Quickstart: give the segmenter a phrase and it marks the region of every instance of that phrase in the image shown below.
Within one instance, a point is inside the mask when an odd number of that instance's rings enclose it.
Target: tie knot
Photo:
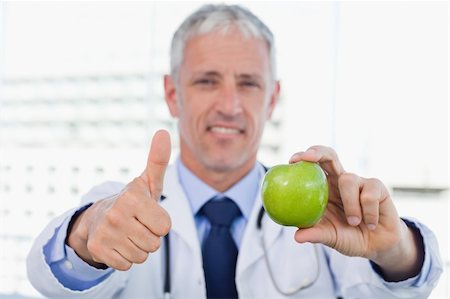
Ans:
[[[238,206],[233,201],[228,198],[224,198],[226,199],[218,201],[210,200],[205,203],[201,209],[201,212],[207,217],[210,222],[212,226],[223,226],[230,227],[235,218],[239,216],[241,212]]]

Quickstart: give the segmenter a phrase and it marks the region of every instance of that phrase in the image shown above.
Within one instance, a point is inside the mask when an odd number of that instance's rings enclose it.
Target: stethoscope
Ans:
[[[291,296],[297,293],[310,287],[317,281],[320,274],[319,255],[317,246],[313,243],[316,262],[316,272],[313,280],[305,283],[301,283],[298,288],[288,291],[282,290],[276,279],[268,257],[268,253],[264,238],[264,232],[262,223],[263,218],[266,213],[262,206],[257,216],[256,226],[259,233],[261,245],[262,245],[264,258],[269,274],[271,280],[277,291],[281,294],[285,296]],[[170,254],[170,244],[169,233],[164,238],[165,258],[165,262],[164,283],[163,287],[164,291],[164,298],[169,299],[171,298],[171,282],[170,269],[171,265]]]

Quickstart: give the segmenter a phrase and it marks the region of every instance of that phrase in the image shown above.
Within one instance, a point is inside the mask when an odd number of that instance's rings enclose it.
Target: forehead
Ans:
[[[260,38],[250,37],[243,34],[236,29],[232,29],[227,32],[214,31],[209,33],[193,37],[189,39],[184,50],[183,61],[181,68],[182,73],[189,74],[194,72],[215,70],[220,73],[225,73],[229,72],[241,74],[252,73],[252,74],[269,75],[269,67],[270,63],[269,48],[266,41]]]

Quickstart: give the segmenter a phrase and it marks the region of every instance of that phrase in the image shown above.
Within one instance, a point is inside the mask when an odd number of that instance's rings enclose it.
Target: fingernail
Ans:
[[[301,159],[299,158],[301,157],[300,154],[297,153],[295,154],[290,158],[289,163],[293,163]]]
[[[356,216],[350,216],[346,218],[348,219],[347,220],[350,225],[355,226],[359,224],[360,220],[360,218]]]
[[[376,226],[375,224],[367,224],[367,228],[370,230],[375,230]]]

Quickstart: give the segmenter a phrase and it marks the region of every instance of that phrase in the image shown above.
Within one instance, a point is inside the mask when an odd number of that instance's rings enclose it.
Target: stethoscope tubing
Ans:
[[[285,296],[291,296],[299,292],[312,286],[318,279],[320,275],[320,271],[319,256],[317,245],[313,244],[316,262],[317,269],[316,270],[316,274],[313,280],[305,284],[304,283],[300,284],[298,288],[294,290],[290,291],[283,291],[277,282],[268,258],[268,253],[264,238],[264,233],[262,225],[262,221],[265,214],[264,207],[261,207],[257,217],[256,226],[260,236],[261,244],[263,251],[263,256],[269,272],[269,275],[274,285],[276,290],[281,294]],[[171,279],[170,270],[171,266],[170,251],[170,238],[168,233],[164,238],[165,256],[165,262],[164,285],[164,299],[171,299]]]
[[[166,299],[170,299],[171,297],[171,278],[170,271],[171,267],[170,248],[170,238],[168,233],[164,238],[165,258],[165,270],[164,277],[165,275],[164,282],[164,298]]]

